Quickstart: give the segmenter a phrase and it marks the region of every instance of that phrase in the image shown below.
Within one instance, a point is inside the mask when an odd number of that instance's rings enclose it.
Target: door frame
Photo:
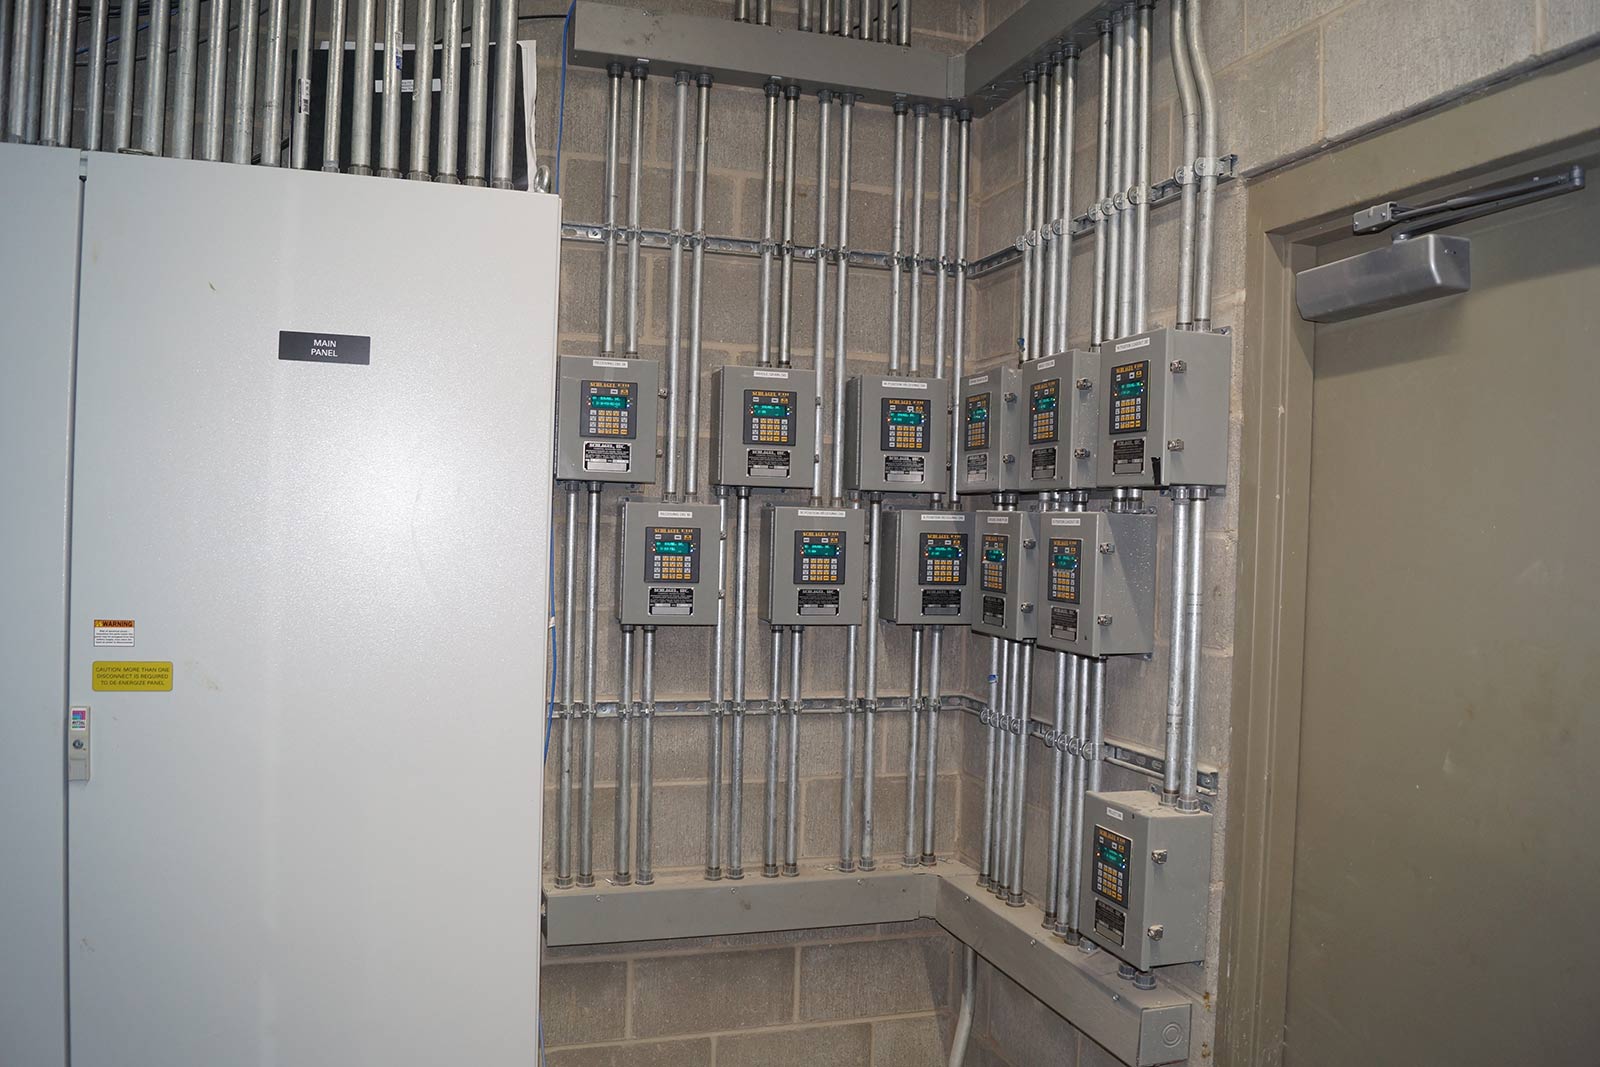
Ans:
[[[1350,213],[1372,203],[1421,195],[1438,195],[1520,173],[1600,138],[1600,51],[1592,49],[1251,183],[1248,194],[1239,535],[1231,741],[1224,871],[1216,1062],[1233,1067],[1274,1067],[1281,1062],[1287,1004],[1290,918],[1297,813],[1311,465],[1314,326],[1300,319],[1295,302],[1295,272],[1316,264],[1317,245],[1349,235]]]

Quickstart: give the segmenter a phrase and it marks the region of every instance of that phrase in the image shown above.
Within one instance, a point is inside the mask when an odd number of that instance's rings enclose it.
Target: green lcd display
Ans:
[[[588,398],[591,408],[610,410],[619,410],[627,408],[629,402],[628,397],[612,395],[592,395]]]
[[[1107,845],[1102,845],[1100,852],[1102,860],[1107,863],[1116,866],[1123,866],[1126,861],[1126,855],[1118,850]]]
[[[804,545],[801,552],[805,557],[818,558],[838,558],[840,545],[832,543],[821,543],[811,542]]]
[[[960,559],[961,551],[958,546],[946,544],[944,545],[930,545],[927,550],[928,558],[937,560],[952,559]]]
[[[756,417],[769,418],[787,418],[792,410],[786,405],[768,402],[758,402],[751,405],[751,414]]]
[[[1057,398],[1053,395],[1043,395],[1035,397],[1034,404],[1034,410],[1037,412],[1046,412],[1054,410],[1057,405]]]
[[[922,413],[915,411],[894,411],[889,417],[890,423],[898,425],[921,425],[924,420]]]
[[[1142,379],[1121,382],[1118,387],[1118,396],[1126,398],[1143,396],[1145,389],[1145,383]]]
[[[1075,569],[1078,564],[1077,556],[1070,554],[1059,554],[1054,556],[1054,566],[1059,569]]]
[[[692,543],[684,540],[663,540],[654,542],[653,551],[659,555],[667,555],[686,556],[692,553]]]
[[[1005,563],[1005,554],[1004,549],[992,548],[985,551],[985,559],[990,562],[1001,563]]]

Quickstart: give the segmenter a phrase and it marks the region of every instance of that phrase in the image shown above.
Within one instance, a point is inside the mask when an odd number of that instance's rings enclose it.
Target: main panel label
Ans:
[[[290,331],[279,331],[279,359],[292,361],[370,365],[370,336]]]

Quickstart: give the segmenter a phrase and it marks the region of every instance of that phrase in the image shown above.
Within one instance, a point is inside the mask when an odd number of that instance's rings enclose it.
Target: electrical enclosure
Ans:
[[[1012,492],[1018,490],[1018,370],[1010,367],[1003,367],[968,376],[960,381],[957,401],[958,431],[956,454],[959,492],[965,494]]]
[[[1232,341],[1226,334],[1163,329],[1104,345],[1100,354],[1097,478],[1099,488],[1187,485],[1222,486],[1227,481],[1227,465]]]
[[[974,528],[973,513],[908,509],[886,511],[882,518],[882,539],[880,564],[879,617],[901,625],[966,625],[974,622]]]
[[[713,625],[722,582],[721,509],[715,505],[680,504],[628,501],[623,506],[622,556],[618,576],[618,617],[621,625],[660,626]]]
[[[1151,653],[1154,647],[1157,519],[1153,513],[1052,512],[1039,515],[1040,559],[1036,589],[1038,606],[1037,639],[1041,647],[1093,657]]]
[[[949,423],[949,382],[940,379],[858,376],[847,381],[845,395],[845,437],[843,462],[847,487],[856,491],[918,493],[939,491],[943,487]]]
[[[808,373],[770,368],[731,366],[720,367],[713,377],[712,482],[720,485],[784,488],[813,488],[815,475],[817,401],[814,378]]]
[[[1206,920],[1212,869],[1212,816],[1206,812],[1185,813],[1161,804],[1158,795],[1147,791],[1090,792],[1085,795],[1082,864],[1085,891],[1079,903],[1078,928],[1083,934],[1139,970],[1205,959]]]
[[[1017,374],[1017,488],[1024,492],[1091,489],[1098,485],[1095,463],[1097,383],[1100,373],[1100,354],[1078,350],[1024,364]]]
[[[772,626],[816,626],[859,625],[863,620],[863,573],[866,566],[865,513],[858,509],[770,506],[762,510],[761,524],[762,551],[758,591],[761,619]]]
[[[556,476],[558,480],[573,480],[646,484],[655,482],[660,366],[651,360],[561,356],[558,362]]]
[[[1038,552],[1038,533],[1039,513],[1025,510],[1009,511],[982,511],[974,514],[977,580],[975,592],[977,611],[972,625],[975,632],[1015,640],[1034,640],[1037,634]]]

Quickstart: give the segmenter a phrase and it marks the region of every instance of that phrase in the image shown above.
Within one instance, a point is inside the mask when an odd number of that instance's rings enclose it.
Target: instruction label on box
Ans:
[[[133,647],[135,643],[135,621],[131,619],[94,619],[93,624],[93,645],[97,647]]]
[[[93,661],[92,666],[92,689],[98,692],[144,692],[171,691],[173,686],[173,664],[169,661]]]

